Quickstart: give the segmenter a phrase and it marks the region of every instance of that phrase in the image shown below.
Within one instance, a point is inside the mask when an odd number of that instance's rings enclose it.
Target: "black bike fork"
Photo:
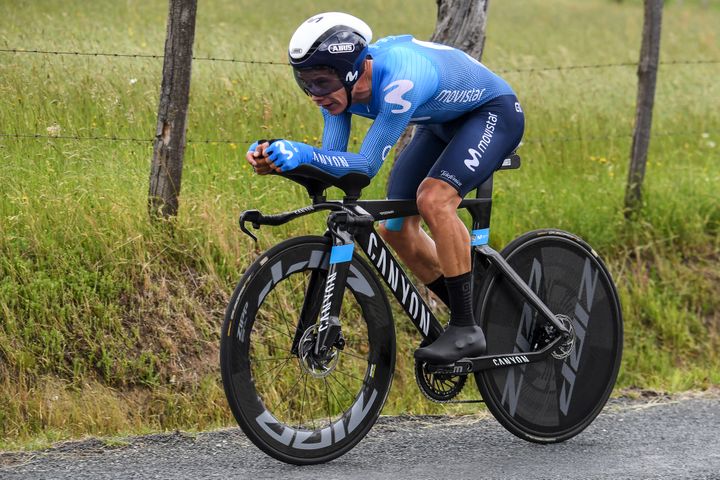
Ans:
[[[322,294],[327,276],[327,272],[319,269],[312,271],[305,293],[305,297],[297,325],[291,349],[292,355],[298,355],[298,350],[301,338],[309,328],[316,323],[321,307],[323,296]]]
[[[293,348],[297,351],[297,344],[307,328],[311,326],[319,314],[317,336],[313,353],[319,357],[323,357],[334,347],[342,349],[344,345],[339,319],[345,287],[354,250],[354,237],[348,230],[348,215],[344,212],[335,212],[328,217],[328,231],[330,235],[332,244],[329,261],[329,266],[323,290],[320,275],[315,272],[311,278],[299,324],[296,333]],[[319,295],[323,297],[317,309]]]

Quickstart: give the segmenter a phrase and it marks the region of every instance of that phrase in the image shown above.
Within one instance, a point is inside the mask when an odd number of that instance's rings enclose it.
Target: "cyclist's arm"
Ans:
[[[310,163],[335,176],[341,176],[350,172],[360,172],[372,177],[377,173],[392,147],[397,141],[409,122],[415,109],[416,104],[412,95],[405,94],[402,99],[403,104],[385,104],[370,128],[364,140],[358,153],[323,149],[313,148]],[[401,88],[392,85],[388,91]]]
[[[271,150],[279,153],[271,154],[271,158],[283,171],[295,168],[298,164],[309,163],[337,177],[352,172],[360,172],[372,177],[377,173],[388,154],[410,121],[417,107],[432,96],[437,86],[437,76],[430,62],[423,57],[413,56],[412,61],[408,61],[405,52],[398,51],[386,58],[387,64],[394,66],[389,73],[383,72],[382,82],[378,82],[378,91],[372,94],[381,96],[382,100],[377,118],[369,130],[358,153],[316,148],[302,143],[285,141],[287,144]],[[287,161],[281,158],[281,151]]]
[[[379,83],[373,82],[377,89],[372,95],[382,99],[377,117],[363,140],[359,153],[350,155],[353,166],[363,169],[366,174],[372,177],[378,172],[383,162],[408,125],[417,107],[433,96],[438,84],[438,76],[429,60],[406,49],[397,49],[387,54],[384,59],[385,70],[375,72],[381,76]],[[327,166],[317,165],[335,175],[340,169],[333,171]]]
[[[324,127],[322,139],[322,146],[324,150],[344,152],[347,148],[351,127],[351,114],[347,112],[337,115],[332,115],[323,108],[320,108],[324,118]]]

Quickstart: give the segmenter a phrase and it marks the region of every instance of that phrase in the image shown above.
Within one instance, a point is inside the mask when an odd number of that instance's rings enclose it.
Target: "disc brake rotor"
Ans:
[[[316,355],[314,351],[316,343],[318,329],[318,325],[316,324],[307,329],[300,339],[298,347],[299,362],[302,370],[316,378],[322,378],[327,376],[334,371],[338,363],[340,357],[339,350],[333,347],[322,357]]]
[[[570,334],[565,341],[559,344],[557,348],[552,352],[552,356],[556,359],[561,360],[567,358],[573,350],[575,343],[575,333],[573,324],[569,316],[559,314],[555,317],[569,330]]]

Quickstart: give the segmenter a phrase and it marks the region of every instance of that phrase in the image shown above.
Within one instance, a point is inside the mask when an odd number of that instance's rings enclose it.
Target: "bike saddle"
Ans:
[[[319,168],[309,164],[303,164],[290,171],[279,173],[274,172],[272,173],[289,179],[304,186],[315,204],[325,200],[324,191],[331,186],[339,187],[345,194],[345,200],[357,200],[361,195],[362,189],[370,183],[371,178],[365,174],[357,172],[351,172],[339,177],[334,176],[326,172]]]
[[[513,150],[507,158],[505,158],[501,164],[497,169],[498,170],[512,169],[516,169],[520,168],[521,164],[521,159],[517,152]]]

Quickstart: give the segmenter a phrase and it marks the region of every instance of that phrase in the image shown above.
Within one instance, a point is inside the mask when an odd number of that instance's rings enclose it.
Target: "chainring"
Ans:
[[[419,388],[425,397],[434,402],[439,403],[447,403],[454,399],[462,390],[467,380],[467,375],[459,375],[431,373],[427,372],[426,368],[426,362],[421,362],[415,361],[415,378]]]

